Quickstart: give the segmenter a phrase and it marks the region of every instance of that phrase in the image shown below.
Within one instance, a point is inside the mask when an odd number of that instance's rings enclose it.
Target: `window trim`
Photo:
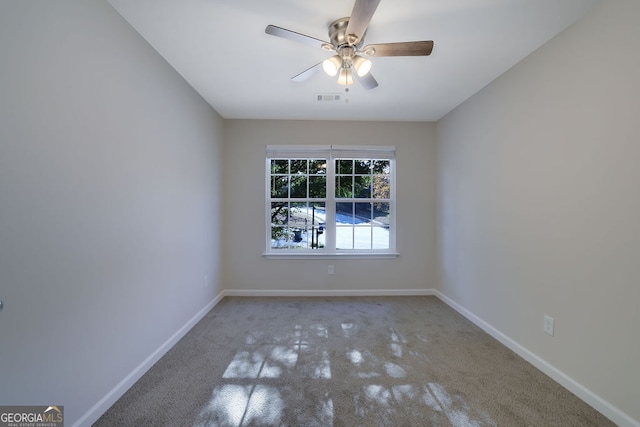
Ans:
[[[397,230],[396,225],[396,165],[395,146],[345,145],[268,145],[266,149],[265,162],[265,251],[262,255],[268,259],[291,259],[314,258],[338,259],[377,258],[397,258],[399,254],[396,249]],[[304,159],[327,158],[327,196],[317,201],[325,203],[327,215],[327,222],[334,224],[332,233],[327,235],[327,246],[322,249],[272,249],[271,242],[271,159]],[[335,249],[335,203],[341,200],[335,197],[335,159],[369,159],[390,160],[390,175],[391,181],[389,203],[390,203],[389,224],[389,247],[385,249]],[[358,198],[350,200],[357,202]]]

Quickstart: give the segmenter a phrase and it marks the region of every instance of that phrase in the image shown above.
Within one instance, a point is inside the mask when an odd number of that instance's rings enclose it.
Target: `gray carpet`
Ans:
[[[609,426],[613,423],[443,303],[434,297],[261,298],[226,297],[93,425],[100,426],[526,426]]]

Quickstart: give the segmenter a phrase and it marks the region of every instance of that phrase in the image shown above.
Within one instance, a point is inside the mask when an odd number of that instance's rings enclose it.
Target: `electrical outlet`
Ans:
[[[328,273],[329,275],[333,275],[334,273],[334,265],[329,265],[328,268]]]
[[[544,324],[543,328],[544,332],[552,336],[554,335],[554,319],[551,317],[545,314],[544,317]]]

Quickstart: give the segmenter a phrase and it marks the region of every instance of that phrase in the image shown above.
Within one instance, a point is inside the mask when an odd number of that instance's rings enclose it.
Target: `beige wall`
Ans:
[[[6,305],[0,315],[0,404],[64,404],[66,425],[71,426],[219,294],[220,235],[220,157],[223,121],[105,1],[59,0],[54,1],[0,2],[0,227],[0,297]]]
[[[585,18],[547,44],[438,122],[441,289],[444,294],[628,415],[640,421],[640,340],[637,333],[640,326],[640,148],[637,123],[640,110],[640,2],[629,0],[604,1]],[[542,333],[544,313],[555,318],[556,332],[554,338]]]
[[[224,225],[224,283],[227,288],[237,290],[287,290],[300,291],[433,289],[436,269],[436,206],[436,158],[435,125],[426,123],[395,122],[387,123],[357,122],[225,120],[224,167]],[[397,248],[400,255],[397,259],[355,260],[314,259],[296,260],[265,259],[262,255],[265,249],[265,194],[265,147],[271,144],[325,144],[329,143],[383,145],[395,145],[397,158]],[[335,275],[329,276],[326,269],[329,264],[335,265]]]

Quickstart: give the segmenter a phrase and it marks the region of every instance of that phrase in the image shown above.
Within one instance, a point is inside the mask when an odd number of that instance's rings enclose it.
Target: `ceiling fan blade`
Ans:
[[[306,35],[293,31],[276,26],[272,25],[268,25],[265,29],[265,33],[279,37],[296,41],[312,45],[313,46],[322,48],[326,50],[333,50],[333,46],[329,43],[325,41]]]
[[[291,78],[292,81],[297,82],[302,82],[307,80],[318,72],[322,67],[322,62],[319,63],[311,67]]]
[[[362,50],[363,53],[368,56],[382,57],[387,56],[427,56],[431,54],[434,45],[433,41],[415,41],[411,42],[386,43],[380,44],[372,44],[365,46]]]
[[[362,39],[371,19],[377,8],[381,0],[356,0],[354,6],[354,7],[347,26],[346,33],[347,41],[351,44],[357,44]]]
[[[378,83],[371,73],[367,73],[365,76],[361,77],[358,76],[357,79],[367,91],[375,88],[378,87]]]

